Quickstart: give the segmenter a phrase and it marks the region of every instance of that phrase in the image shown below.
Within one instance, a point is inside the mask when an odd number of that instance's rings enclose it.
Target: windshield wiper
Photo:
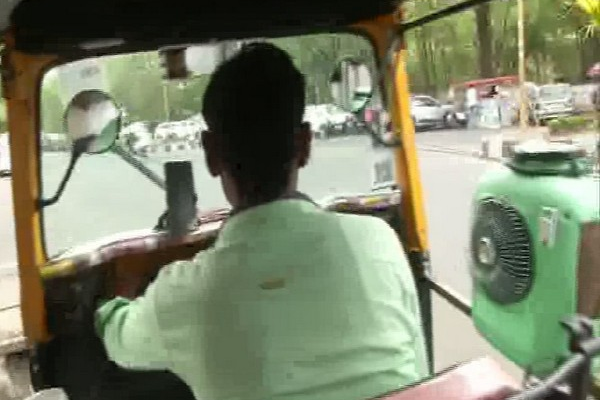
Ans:
[[[163,179],[156,173],[150,169],[135,157],[123,148],[117,143],[115,143],[111,150],[122,159],[130,165],[136,169],[145,176],[157,186],[166,191],[166,184],[164,179]]]

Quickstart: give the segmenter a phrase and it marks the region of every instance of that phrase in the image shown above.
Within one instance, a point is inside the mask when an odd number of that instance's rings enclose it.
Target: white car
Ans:
[[[159,141],[172,140],[193,140],[200,131],[201,133],[201,126],[198,122],[190,120],[183,120],[185,121],[166,122],[162,123],[157,126],[154,134],[154,138]]]
[[[313,131],[318,138],[326,138],[331,130],[340,131],[344,131],[349,126],[356,123],[356,119],[353,114],[345,111],[339,107],[333,104],[321,104],[317,105],[307,105],[305,111],[304,120],[310,123]]]
[[[138,154],[145,154],[153,143],[153,135],[148,122],[139,121],[131,124],[122,129],[119,135],[120,138],[131,152]]]
[[[200,131],[204,131],[204,130],[208,129],[207,123],[206,122],[202,114],[200,113],[199,113],[195,115],[191,117],[190,117],[188,121],[191,121],[198,124]]]
[[[315,105],[307,105],[305,109],[304,121],[309,122],[312,130],[316,137],[321,139],[325,138],[327,133],[329,120],[327,115],[322,107],[321,108]]]
[[[42,151],[69,151],[71,147],[71,141],[68,135],[61,133],[55,133],[41,132],[41,136],[40,143]]]
[[[447,117],[448,111],[444,108],[440,102],[432,97],[423,95],[416,95],[411,97],[411,114],[414,122],[415,128],[420,129],[432,128],[445,126],[447,123]]]
[[[354,115],[348,112],[333,104],[323,104],[318,106],[322,108],[327,116],[331,124],[335,126],[340,126],[351,122],[355,120]]]
[[[8,134],[0,134],[0,177],[10,176],[12,171],[11,166],[11,162],[9,145],[8,140]]]

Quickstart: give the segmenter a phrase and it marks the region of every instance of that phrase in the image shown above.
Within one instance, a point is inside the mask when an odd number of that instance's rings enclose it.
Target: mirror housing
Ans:
[[[372,143],[374,147],[397,147],[399,143],[392,130],[391,116],[385,108],[381,94],[374,86],[374,76],[368,65],[360,59],[355,57],[345,57],[338,62],[329,80],[329,86],[334,103],[344,110],[353,113],[359,122],[359,127],[369,133],[373,139]]]
[[[73,145],[74,152],[93,154],[98,154],[109,150],[116,140],[121,127],[121,112],[119,108],[111,97],[103,91],[95,89],[84,90],[76,94],[69,103],[65,111],[64,118],[64,127]]]
[[[345,57],[338,62],[330,78],[329,83],[331,94],[335,104],[343,109],[354,113],[362,109],[371,98],[373,93],[373,85],[371,72],[367,65],[358,58],[349,57]]]
[[[196,76],[212,74],[219,65],[238,51],[243,43],[236,41],[219,41],[221,42],[208,43],[197,45],[192,45],[185,47],[178,47],[164,48],[159,50],[159,54],[161,62],[161,66],[164,72],[163,78],[166,80],[185,80]]]

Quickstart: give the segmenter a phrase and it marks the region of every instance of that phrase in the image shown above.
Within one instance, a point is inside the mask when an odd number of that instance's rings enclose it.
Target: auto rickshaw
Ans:
[[[488,217],[475,220],[473,232],[474,285],[480,288],[472,307],[431,276],[426,218],[410,106],[404,34],[411,29],[472,7],[486,0],[468,0],[413,21],[403,21],[402,4],[383,0],[334,2],[327,0],[282,3],[272,0],[198,3],[195,8],[179,0],[141,3],[133,0],[22,0],[10,12],[10,22],[6,24],[2,57],[3,94],[7,103],[13,176],[12,181],[21,293],[21,310],[26,347],[22,349],[30,358],[33,389],[62,388],[70,400],[99,399],[193,399],[187,387],[170,372],[130,371],[110,363],[92,325],[97,299],[122,294],[129,276],[143,276],[150,280],[164,264],[189,257],[213,243],[230,210],[224,209],[199,214],[193,184],[178,185],[173,182],[192,181],[190,163],[165,163],[164,177],[119,146],[116,140],[121,127],[120,105],[103,89],[87,83],[88,74],[78,75],[82,83],[68,93],[64,116],[71,149],[55,167],[60,177],[48,183],[49,166],[40,147],[42,88],[50,70],[82,60],[158,51],[167,80],[188,79],[192,74],[184,53],[193,46],[205,46],[204,61],[224,55],[218,44],[241,40],[272,40],[286,49],[286,38],[307,38],[307,46],[315,46],[318,34],[344,33],[344,39],[334,40],[334,48],[344,41],[362,40],[371,52],[341,53],[330,75],[340,77],[339,66],[348,60],[368,66],[371,76],[371,90],[378,93],[391,117],[392,137],[369,132],[390,157],[377,165],[377,191],[332,197],[320,204],[332,212],[367,214],[384,218],[397,233],[410,260],[416,278],[432,376],[425,381],[379,397],[390,400],[419,399],[584,399],[589,390],[591,358],[600,351],[600,340],[595,337],[590,319],[600,316],[596,246],[600,224],[586,222],[583,229],[570,231],[583,260],[579,280],[582,296],[570,292],[563,305],[540,321],[540,305],[557,296],[556,284],[573,277],[557,273],[553,282],[533,284],[528,250],[533,245],[521,217],[503,201],[494,200],[492,194],[510,171],[522,171],[521,179],[551,157],[553,171],[575,174],[585,173],[573,148],[522,149],[501,176],[490,177],[476,198],[478,211]],[[147,228],[122,232],[109,229],[105,235],[53,237],[49,231],[63,220],[52,220],[51,207],[60,203],[81,163],[112,153],[149,180],[148,192],[166,193],[166,212],[154,214],[159,221],[147,220]],[[525,369],[533,365],[534,386],[526,387],[515,381],[489,358],[464,363],[444,371],[433,371],[432,295],[434,291],[472,319],[486,339]],[[557,242],[556,223],[565,216],[548,207],[532,232],[543,232],[543,246],[553,249]],[[507,263],[506,247],[495,247],[493,239],[508,226],[523,241]],[[515,197],[531,191],[523,182],[501,187]],[[525,297],[534,289],[551,295],[524,303]],[[75,115],[85,115],[92,125],[70,123]],[[105,213],[83,223],[99,224],[101,219],[111,219],[110,210]],[[575,222],[586,219],[574,208],[567,217]],[[69,203],[74,219],[82,203]],[[590,188],[587,179],[583,185],[570,187],[575,192]],[[155,61],[147,58],[140,70]],[[542,262],[559,256],[551,252]],[[516,333],[507,338],[505,333],[514,328]],[[82,104],[93,104],[99,107],[86,109]],[[109,166],[101,174],[112,174]],[[496,267],[500,255],[504,264]]]

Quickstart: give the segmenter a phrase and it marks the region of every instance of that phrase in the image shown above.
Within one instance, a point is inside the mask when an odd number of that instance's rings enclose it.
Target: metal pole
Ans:
[[[168,93],[168,82],[166,81],[164,82],[163,83],[163,102],[164,106],[165,118],[166,121],[170,121],[170,111]]]
[[[528,124],[528,97],[525,84],[526,82],[526,70],[525,39],[525,9],[524,0],[518,0],[518,47],[519,69],[520,95],[520,108],[519,119],[520,125],[519,134],[521,140],[525,138]]]

